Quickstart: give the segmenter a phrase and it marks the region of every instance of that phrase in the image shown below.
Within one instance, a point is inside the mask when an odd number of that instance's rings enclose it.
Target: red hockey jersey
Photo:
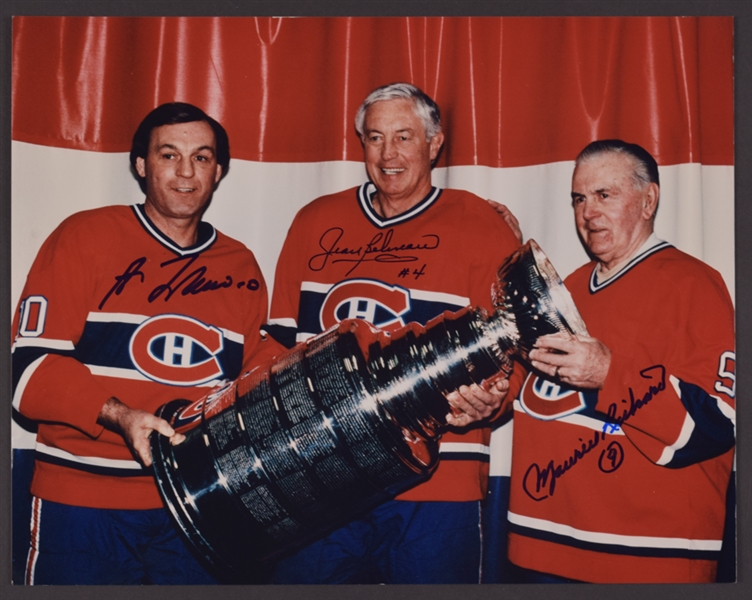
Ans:
[[[65,220],[46,240],[33,264],[14,317],[12,354],[14,406],[22,415],[39,422],[32,493],[41,498],[68,504],[99,508],[142,509],[162,506],[152,475],[138,464],[120,436],[97,424],[98,413],[112,395],[131,407],[151,412],[175,398],[198,399],[223,380],[236,378],[260,345],[259,329],[267,317],[267,289],[253,254],[240,243],[220,233],[207,223],[200,223],[198,244],[186,249],[177,246],[151,223],[141,206],[113,206],[79,213]]]
[[[616,277],[598,284],[593,262],[577,270],[565,281],[590,333],[612,351],[612,361],[603,390],[585,392],[569,389],[531,373],[515,401],[513,458],[509,518],[509,557],[514,563],[529,569],[592,582],[686,582],[713,581],[723,533],[726,492],[733,461],[735,368],[733,306],[720,275],[706,265],[659,240],[634,258]]]
[[[360,187],[317,199],[303,208],[293,221],[278,262],[268,332],[288,346],[327,329],[345,318],[362,318],[385,330],[393,330],[411,322],[424,323],[447,310],[455,311],[469,305],[491,308],[491,285],[501,264],[518,246],[517,239],[506,224],[485,201],[465,191],[432,188],[427,197],[407,212],[392,218],[382,218],[374,210],[370,201],[376,187],[368,182]],[[489,427],[477,427],[464,432],[449,431],[441,439],[439,467],[428,481],[401,495],[399,499],[447,501],[477,500],[485,496],[487,485],[490,434]]]

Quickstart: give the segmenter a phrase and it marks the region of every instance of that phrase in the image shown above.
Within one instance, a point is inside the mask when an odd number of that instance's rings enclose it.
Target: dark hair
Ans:
[[[133,137],[130,153],[130,164],[137,178],[142,191],[146,194],[146,180],[138,175],[136,168],[136,158],[147,158],[152,131],[156,128],[166,125],[203,121],[209,124],[214,133],[216,146],[216,159],[222,170],[221,178],[225,177],[229,169],[230,156],[228,136],[223,126],[199,108],[191,104],[180,102],[174,102],[161,105],[154,109],[142,120]]]
[[[582,150],[576,159],[576,166],[591,157],[609,152],[619,154],[625,154],[632,158],[635,167],[633,171],[633,179],[636,186],[642,188],[651,183],[660,186],[657,162],[649,152],[637,144],[628,143],[618,139],[607,139],[591,142]]]

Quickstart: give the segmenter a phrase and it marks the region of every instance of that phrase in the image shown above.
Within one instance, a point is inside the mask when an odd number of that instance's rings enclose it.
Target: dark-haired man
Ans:
[[[720,274],[657,237],[652,229],[660,193],[657,163],[644,148],[618,140],[602,140],[589,144],[576,159],[571,194],[577,231],[593,260],[565,279],[592,337],[553,335],[540,338],[530,356],[533,368],[515,402],[513,459],[509,516],[509,558],[523,570],[522,579],[533,582],[572,580],[608,583],[713,582],[723,537],[726,492],[733,461],[735,400],[734,309]]]
[[[13,370],[13,405],[20,413],[38,423],[35,470],[31,488],[33,498],[31,540],[26,571],[27,584],[212,583],[212,579],[185,549],[163,507],[150,470],[149,435],[154,431],[181,441],[167,422],[153,415],[156,409],[174,398],[197,399],[223,380],[236,378],[261,344],[259,329],[267,314],[267,289],[252,252],[201,220],[219,180],[227,173],[230,158],[228,138],[222,126],[195,106],[183,103],[160,105],[146,117],[134,136],[131,163],[146,194],[144,205],[104,207],[75,214],[64,221],[45,241],[32,267],[14,317]]]

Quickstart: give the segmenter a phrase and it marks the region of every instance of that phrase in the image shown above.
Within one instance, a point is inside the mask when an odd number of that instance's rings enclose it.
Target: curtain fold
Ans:
[[[253,161],[274,162],[359,161],[363,155],[352,125],[355,111],[366,94],[379,85],[400,80],[413,81],[440,104],[448,141],[438,166],[474,165],[516,167],[571,159],[594,138],[621,137],[644,145],[663,165],[683,163],[733,164],[733,19],[729,17],[569,18],[476,17],[294,18],[258,17],[227,18],[17,17],[13,21],[13,89],[12,128],[14,140],[59,147],[110,152],[128,151],[133,130],[146,113],[159,103],[180,100],[197,104],[223,123],[231,134],[233,157]]]

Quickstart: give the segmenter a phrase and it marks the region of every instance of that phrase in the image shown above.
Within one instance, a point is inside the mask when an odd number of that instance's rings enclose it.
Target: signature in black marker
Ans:
[[[149,302],[152,302],[164,294],[164,300],[168,301],[176,292],[180,291],[182,295],[195,294],[206,291],[210,291],[230,287],[233,282],[231,275],[227,275],[223,281],[212,280],[205,278],[207,269],[204,265],[183,276],[186,270],[194,264],[199,256],[195,255],[188,257],[178,257],[161,263],[161,268],[183,261],[187,261],[168,282],[155,287],[148,297]]]
[[[379,232],[367,243],[356,247],[340,246],[340,242],[345,232],[342,227],[333,227],[324,232],[319,241],[319,247],[324,251],[314,255],[308,261],[309,268],[314,271],[319,271],[325,268],[331,257],[332,263],[347,262],[355,263],[345,274],[350,275],[362,262],[385,262],[392,263],[413,262],[418,260],[417,256],[404,253],[437,249],[440,243],[439,235],[431,234],[421,236],[421,242],[391,243],[395,232],[392,228],[384,232]]]
[[[146,263],[146,257],[142,257],[135,260],[128,266],[123,274],[115,277],[116,283],[108,292],[99,304],[99,310],[101,310],[112,294],[120,295],[126,285],[133,277],[138,276],[140,277],[140,281],[143,283],[145,279],[145,274],[139,269]]]
[[[160,264],[160,269],[185,262],[167,282],[158,285],[152,289],[148,296],[148,301],[152,302],[162,297],[166,302],[177,292],[184,296],[223,289],[231,287],[234,283],[231,275],[226,275],[223,280],[217,280],[206,277],[207,267],[201,266],[189,272],[187,272],[201,255],[190,256],[173,258]],[[142,284],[145,282],[145,275],[141,269],[146,262],[146,257],[142,257],[132,262],[126,269],[124,273],[115,277],[116,283],[107,293],[99,305],[100,311],[112,295],[120,295],[131,280],[138,276]],[[246,288],[252,291],[259,290],[260,282],[254,278],[247,281],[240,281],[235,284],[237,288]]]
[[[531,464],[523,476],[522,485],[526,494],[535,501],[542,501],[554,495],[557,480],[572,468],[611,434],[615,433],[620,427],[666,388],[664,365],[655,365],[642,370],[639,374],[642,378],[655,381],[648,386],[648,390],[641,398],[635,398],[634,390],[630,387],[628,391],[629,401],[622,399],[620,403],[629,405],[621,408],[621,414],[618,414],[619,408],[615,402],[608,407],[609,422],[604,424],[602,430],[595,432],[592,438],[586,441],[580,438],[581,446],[573,450],[572,454],[559,464],[553,458],[543,468],[537,463]],[[618,441],[613,440],[601,451],[598,462],[599,469],[605,473],[615,472],[622,464],[624,459],[624,449]]]
[[[610,473],[616,471],[621,465],[624,459],[624,449],[618,441],[615,440],[610,442],[606,449],[601,452],[598,465],[600,470],[605,473]]]
[[[536,463],[531,464],[523,477],[522,486],[527,495],[534,500],[541,501],[546,499],[554,494],[557,480],[578,463],[584,457],[599,445],[606,435],[601,431],[596,431],[592,439],[585,442],[580,437],[581,448],[575,448],[572,455],[557,465],[552,458],[544,468]]]
[[[662,365],[656,365],[640,371],[641,377],[656,381],[656,385],[649,385],[648,390],[643,397],[636,399],[632,387],[629,388],[629,402],[625,399],[620,400],[622,404],[629,404],[626,408],[622,405],[621,410],[621,414],[617,416],[620,407],[615,403],[610,404],[607,413],[611,422],[604,425],[604,433],[607,428],[612,432],[619,429],[620,426],[636,414],[637,411],[646,405],[659,393],[666,389],[665,372],[665,367]]]

